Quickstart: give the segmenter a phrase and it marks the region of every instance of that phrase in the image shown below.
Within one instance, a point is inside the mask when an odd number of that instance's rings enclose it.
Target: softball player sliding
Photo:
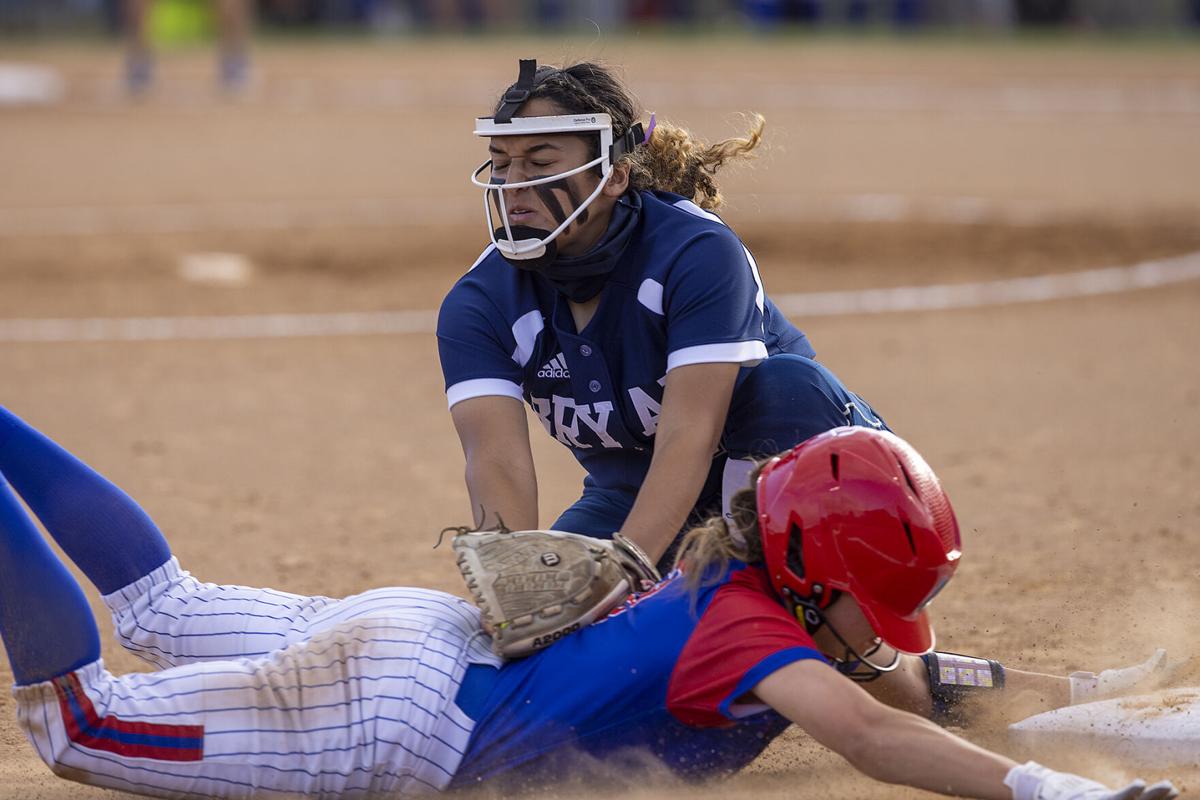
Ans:
[[[0,408],[0,470],[66,553],[105,596],[121,642],[161,670],[117,677],[103,669],[96,627],[81,589],[47,546],[5,482],[0,479],[0,632],[13,670],[18,719],[38,754],[60,777],[162,797],[361,796],[463,787],[485,780],[562,780],[584,763],[619,759],[624,771],[660,764],[688,779],[725,774],[747,764],[792,721],[874,778],[960,795],[1028,800],[1159,800],[1176,796],[1172,785],[1134,783],[1119,791],[1030,762],[1022,765],[967,743],[919,717],[880,704],[851,680],[895,674],[898,662],[876,663],[876,641],[913,654],[928,650],[933,638],[922,608],[952,575],[959,557],[958,527],[934,475],[909,446],[889,434],[847,428],[815,438],[764,467],[756,488],[733,499],[733,528],[721,520],[697,531],[684,544],[685,568],[605,618],[529,658],[501,664],[492,656],[474,608],[451,595],[419,589],[380,589],[341,600],[202,583],[181,570],[156,526],[127,495],[15,416]],[[987,663],[959,666],[975,686],[1004,683],[1001,667]],[[1009,671],[1012,688],[1063,680]]]
[[[724,162],[748,154],[761,140],[761,117],[748,137],[703,147],[682,129],[653,120],[644,132],[630,94],[605,68],[585,63],[558,70],[522,60],[519,79],[506,91],[493,116],[476,120],[475,134],[488,139],[490,158],[471,177],[481,189],[491,244],[445,298],[437,327],[449,407],[466,456],[466,481],[478,524],[491,525],[497,513],[513,528],[537,528],[537,487],[522,401],[528,404],[549,433],[570,449],[587,472],[582,497],[549,527],[606,538],[619,531],[659,560],[683,526],[727,505],[732,491],[745,485],[752,458],[779,452],[817,433],[847,424],[885,428],[882,418],[815,360],[812,346],[766,297],[754,257],[711,210],[722,202],[712,175]]]

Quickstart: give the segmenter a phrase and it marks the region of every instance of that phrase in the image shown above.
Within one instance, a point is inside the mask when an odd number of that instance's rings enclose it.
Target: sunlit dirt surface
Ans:
[[[646,107],[715,139],[738,131],[740,110],[766,114],[771,146],[755,166],[728,175],[726,218],[755,250],[769,294],[979,281],[1114,266],[1200,250],[1200,56],[1193,47],[1030,45],[670,39],[555,43],[540,41],[263,45],[258,54],[259,82],[245,98],[224,99],[213,89],[209,53],[165,55],[156,92],[132,103],[118,91],[119,52],[101,47],[12,46],[5,57],[58,67],[67,81],[67,96],[56,107],[0,110],[0,318],[65,318],[432,309],[484,244],[479,198],[465,177],[485,157],[469,126],[514,75],[515,58],[599,56],[622,65]],[[821,357],[924,453],[948,487],[965,534],[963,567],[934,607],[942,647],[1054,672],[1133,664],[1161,645],[1182,661],[1200,652],[1200,422],[1200,282],[1118,295],[959,311],[799,319]],[[159,522],[184,565],[203,579],[334,595],[395,583],[461,591],[449,549],[432,550],[439,528],[469,520],[460,450],[447,414],[432,335],[205,342],[0,343],[0,399],[131,492]],[[919,796],[872,783],[798,734],[783,736],[747,773],[717,787],[686,790],[699,798]],[[0,798],[121,797],[54,779],[18,732],[10,698],[0,698]],[[534,426],[544,522],[576,496],[582,476],[567,453]],[[184,253],[241,252],[257,267],[245,286],[206,286],[180,280],[176,267]],[[1134,776],[1131,767],[1068,753],[1036,756],[1113,783]],[[114,644],[102,618],[106,664],[116,672],[146,668]],[[651,783],[628,792],[633,798],[674,794],[678,790]],[[568,780],[556,794],[586,797],[598,788]],[[1004,748],[996,727],[970,735]],[[1173,773],[1185,786],[1200,787],[1200,775]]]

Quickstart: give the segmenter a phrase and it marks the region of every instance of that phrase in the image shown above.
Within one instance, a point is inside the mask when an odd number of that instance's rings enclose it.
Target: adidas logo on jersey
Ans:
[[[566,365],[564,354],[560,352],[558,355],[542,366],[537,373],[538,378],[568,379],[571,377],[569,370]]]

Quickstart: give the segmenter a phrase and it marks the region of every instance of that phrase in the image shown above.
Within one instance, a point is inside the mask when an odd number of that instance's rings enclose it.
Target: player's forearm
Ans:
[[[621,533],[635,542],[655,561],[661,558],[685,522],[699,495],[711,467],[713,447],[706,439],[684,431],[673,432],[660,430],[656,438],[655,452],[650,468],[631,511],[622,527]]]
[[[465,478],[472,509],[472,516],[476,525],[485,528],[495,527],[500,519],[512,530],[538,529],[537,481],[532,464],[526,465],[495,461],[476,457],[467,459]]]
[[[856,769],[877,780],[962,796],[1008,800],[1012,795],[1002,781],[1015,763],[1005,757],[985,750],[951,734],[926,719],[890,707],[871,697],[863,688],[823,663],[804,659],[788,665],[767,676],[753,690],[756,697],[798,725],[822,745],[847,759]]]
[[[858,770],[880,781],[911,786],[945,794],[969,797],[1010,800],[1012,793],[1003,783],[1005,775],[1016,764],[1011,759],[979,747],[944,730],[933,723],[909,713],[889,709],[861,740],[844,754]]]
[[[903,654],[898,668],[862,686],[869,694],[887,705],[928,718],[933,715],[934,693],[938,695],[944,715],[937,718],[943,726],[948,719],[959,725],[972,722],[978,713],[986,710],[987,719],[994,720],[1016,714],[1011,721],[1038,710],[1062,707],[1070,703],[1070,681],[1064,677],[1007,668],[1003,669],[1003,679],[995,685],[989,684],[964,687],[951,680],[949,686],[940,683],[936,692],[930,687],[929,668],[921,658]],[[876,655],[879,660],[886,661],[890,658],[891,650]],[[1019,694],[1020,699],[1015,705],[1012,700]],[[939,658],[947,658],[946,654],[939,654]]]

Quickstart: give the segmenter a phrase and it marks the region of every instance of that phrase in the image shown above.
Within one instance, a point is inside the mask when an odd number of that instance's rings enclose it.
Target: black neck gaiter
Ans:
[[[573,302],[580,303],[590,300],[600,292],[618,261],[624,253],[638,224],[642,208],[642,200],[638,191],[630,191],[620,197],[614,206],[609,224],[604,234],[595,246],[585,254],[573,257],[559,256],[547,267],[539,271],[557,290]],[[519,267],[520,262],[512,262]]]

